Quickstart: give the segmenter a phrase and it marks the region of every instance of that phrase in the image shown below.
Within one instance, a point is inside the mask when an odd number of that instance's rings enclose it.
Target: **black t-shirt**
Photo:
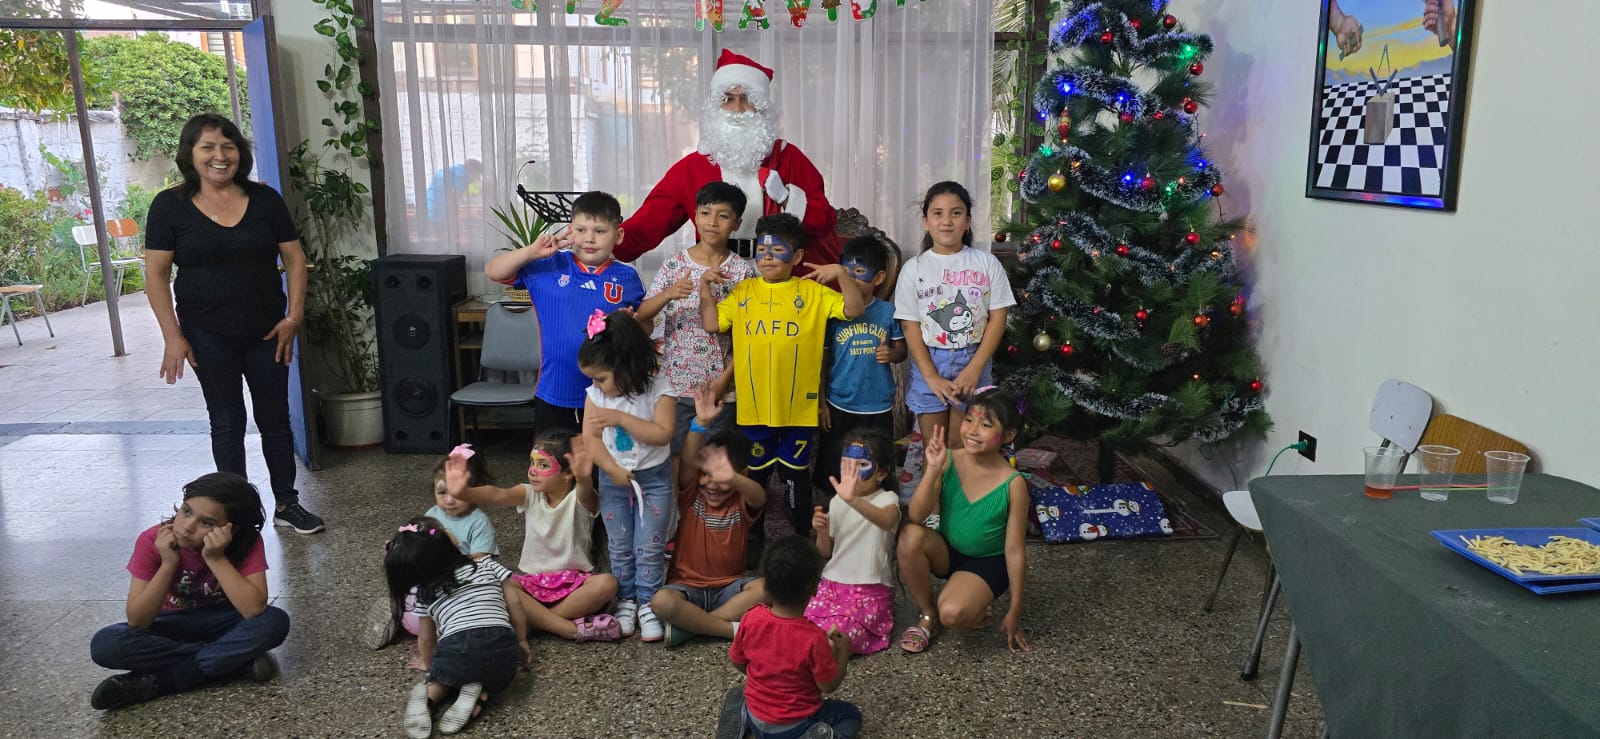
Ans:
[[[260,338],[284,317],[287,303],[278,269],[279,244],[299,239],[298,231],[281,196],[269,186],[252,183],[247,189],[248,203],[241,222],[230,228],[210,220],[177,186],[158,193],[149,209],[144,248],[174,252],[173,262],[178,268],[175,284],[176,312],[181,325],[239,338]]]

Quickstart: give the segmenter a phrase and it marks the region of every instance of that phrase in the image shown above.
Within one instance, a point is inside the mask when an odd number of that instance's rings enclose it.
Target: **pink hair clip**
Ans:
[[[453,448],[448,455],[448,457],[457,458],[464,460],[469,459],[477,453],[472,449],[470,443],[463,443]]]
[[[606,314],[599,309],[595,309],[592,315],[588,318],[587,325],[587,337],[591,339],[606,329]]]
[[[398,527],[398,532],[404,532],[419,533],[419,528],[417,524],[409,524]]]
[[[974,396],[975,395],[991,390],[999,389],[997,385],[989,385],[982,387],[976,388],[973,392]]]

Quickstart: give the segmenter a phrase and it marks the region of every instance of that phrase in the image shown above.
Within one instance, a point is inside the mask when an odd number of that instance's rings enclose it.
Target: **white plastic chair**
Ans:
[[[540,329],[536,313],[530,306],[514,311],[502,303],[489,306],[486,314],[479,373],[480,380],[467,385],[451,394],[450,401],[453,405],[472,408],[473,434],[478,433],[476,408],[524,405],[534,401],[536,383],[511,383],[481,379],[485,370],[496,370],[506,373],[536,372],[540,364]]]
[[[107,223],[108,235],[111,239],[110,263],[114,271],[114,294],[120,294],[126,271],[135,269],[143,271],[143,258],[138,256],[129,256],[123,251],[137,233],[136,223],[131,219],[118,219]],[[101,274],[101,263],[98,251],[98,238],[93,224],[73,226],[72,233],[80,252],[80,263],[84,274],[83,291],[80,303],[86,302],[92,276]]]
[[[1403,450],[1402,470],[1419,443],[1432,414],[1432,397],[1419,387],[1396,379],[1389,379],[1382,383],[1375,394],[1369,417],[1369,428],[1380,436],[1384,447],[1394,446]],[[1224,505],[1237,527],[1213,587],[1203,607],[1204,611],[1211,612],[1216,598],[1240,541],[1247,531],[1257,535],[1263,532],[1259,515],[1247,490],[1235,490],[1223,494]],[[1251,680],[1256,677],[1267,625],[1281,587],[1275,568],[1269,565],[1269,580],[1263,599],[1251,648],[1240,674],[1242,680]]]

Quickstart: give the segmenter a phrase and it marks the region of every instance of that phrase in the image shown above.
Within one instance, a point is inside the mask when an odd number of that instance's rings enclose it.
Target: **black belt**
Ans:
[[[728,246],[731,252],[740,256],[746,259],[753,259],[754,255],[755,239],[744,239],[730,238],[728,241]]]

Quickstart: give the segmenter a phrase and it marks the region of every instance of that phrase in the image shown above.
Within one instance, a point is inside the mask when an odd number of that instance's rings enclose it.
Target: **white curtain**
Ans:
[[[911,255],[922,237],[917,206],[928,185],[947,178],[966,184],[975,199],[974,222],[982,233],[988,220],[993,4],[984,0],[879,0],[874,17],[856,22],[847,0],[832,23],[816,0],[804,28],[792,28],[783,2],[767,0],[771,29],[737,29],[741,2],[727,0],[725,31],[697,30],[691,2],[683,0],[627,0],[616,13],[630,22],[622,28],[595,23],[601,0],[579,0],[580,14],[567,14],[562,0],[539,0],[536,12],[514,9],[527,0],[382,0],[377,36],[382,74],[384,156],[391,253],[465,253],[475,294],[489,292],[480,270],[485,260],[512,242],[495,231],[490,207],[510,204],[519,181],[532,191],[606,190],[618,196],[627,215],[675,160],[693,149],[714,59],[723,47],[745,54],[774,69],[782,136],[806,152],[825,177],[829,201],[837,208],[856,207]],[[691,225],[637,264],[648,275],[672,246],[692,243]],[[482,175],[475,183],[468,160],[481,162]]]

